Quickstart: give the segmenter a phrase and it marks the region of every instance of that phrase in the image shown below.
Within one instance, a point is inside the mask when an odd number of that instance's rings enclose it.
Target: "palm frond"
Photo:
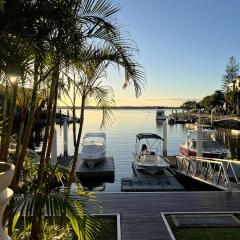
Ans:
[[[93,87],[92,86],[91,92],[92,96],[95,100],[96,101],[96,105],[102,109],[102,119],[100,128],[103,128],[107,126],[112,124],[114,116],[112,111],[111,108],[115,104],[114,97],[114,93],[112,88],[108,86],[100,86],[100,82],[99,84]]]
[[[40,211],[42,205],[44,206],[45,216],[55,224],[57,218],[65,217],[68,219],[78,238],[83,240],[92,239],[95,234],[100,228],[100,222],[90,214],[94,213],[99,213],[101,209],[99,203],[91,193],[81,192],[76,186],[76,189],[63,188],[61,189],[56,189],[45,194],[37,193],[17,198],[15,201],[17,204],[14,210],[13,230],[15,228],[19,218],[23,217],[27,225],[30,224],[33,213]]]

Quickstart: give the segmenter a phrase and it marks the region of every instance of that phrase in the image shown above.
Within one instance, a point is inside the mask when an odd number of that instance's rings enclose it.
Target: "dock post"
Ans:
[[[211,125],[213,125],[213,114],[214,110],[212,108],[211,110]]]
[[[52,141],[51,156],[51,162],[52,164],[56,164],[57,162],[57,134],[56,129],[54,129],[53,142]]]
[[[201,123],[201,113],[199,111],[199,121],[198,119],[200,125]]]
[[[167,157],[167,123],[168,122],[164,121],[163,126],[163,137],[164,141],[163,142],[163,156],[166,157]]]
[[[196,153],[197,157],[202,157],[203,155],[203,132],[201,127],[200,126],[197,130],[197,155]]]
[[[64,156],[68,156],[68,125],[66,120],[65,120],[63,125],[64,133]]]

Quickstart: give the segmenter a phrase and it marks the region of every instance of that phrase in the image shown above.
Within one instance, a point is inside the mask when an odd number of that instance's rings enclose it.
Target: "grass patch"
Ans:
[[[117,240],[117,217],[115,216],[101,216],[101,221],[102,229],[98,235],[97,234],[96,240]]]
[[[170,217],[171,216],[166,216],[166,218],[171,229],[176,239],[177,240],[218,240],[222,239],[227,240],[240,239],[240,228],[234,227],[221,227],[215,228],[217,227],[206,228],[208,227],[200,228],[180,228],[175,226]]]

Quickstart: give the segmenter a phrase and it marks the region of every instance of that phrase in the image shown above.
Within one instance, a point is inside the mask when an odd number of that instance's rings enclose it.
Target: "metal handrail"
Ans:
[[[220,159],[216,159],[200,157],[193,157],[177,156],[176,161],[176,166],[178,167],[177,171],[181,173],[196,179],[207,183],[221,189],[232,191],[239,190],[240,188],[240,181],[236,171],[236,165],[238,166],[240,172],[240,161],[232,160]]]
[[[207,160],[214,161],[223,162],[232,163],[239,164],[240,166],[240,160],[225,159],[213,158],[199,157],[194,157],[192,156],[189,158],[193,159],[191,158],[196,159],[196,158],[198,159],[205,160],[209,161]],[[183,157],[182,155],[181,157]]]

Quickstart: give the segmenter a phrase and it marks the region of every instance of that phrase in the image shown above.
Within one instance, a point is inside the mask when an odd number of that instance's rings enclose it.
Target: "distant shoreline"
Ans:
[[[163,106],[112,106],[114,107],[110,107],[110,109],[182,109],[179,107]],[[101,107],[87,106],[86,109],[101,109]],[[69,107],[65,106],[58,106],[57,109],[69,109]],[[76,109],[81,109],[81,107],[76,107]]]

